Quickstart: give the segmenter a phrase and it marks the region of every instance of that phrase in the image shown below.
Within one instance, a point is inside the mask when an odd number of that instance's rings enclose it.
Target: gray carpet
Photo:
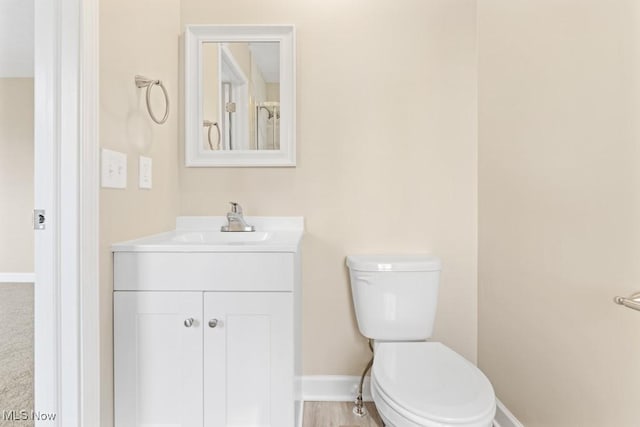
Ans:
[[[33,408],[33,335],[34,331],[33,312],[33,284],[16,284],[0,283],[0,427],[19,427],[34,426],[33,421],[13,421],[9,419],[12,411],[16,411],[14,416],[19,417],[19,411],[26,411],[30,415]]]

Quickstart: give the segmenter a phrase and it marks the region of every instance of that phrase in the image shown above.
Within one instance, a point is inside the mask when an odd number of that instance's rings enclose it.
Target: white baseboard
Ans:
[[[302,427],[302,423],[304,419],[304,400],[297,400],[295,404],[296,418],[295,422],[296,426],[297,427]]]
[[[359,385],[360,377],[356,376],[326,375],[320,375],[318,376],[303,376],[301,379],[302,399],[306,401],[352,401],[355,399]],[[367,376],[364,383],[363,391],[363,399],[366,401],[372,401],[370,390],[369,377]]]
[[[299,403],[296,403],[296,419],[295,423],[296,427],[303,427],[304,413],[304,400],[300,400]]]
[[[495,427],[524,427],[522,423],[513,415],[499,399],[497,399],[497,409],[494,424]]]
[[[35,280],[35,273],[0,273],[0,283],[33,283]]]
[[[324,375],[320,376],[301,376],[302,401],[352,401],[356,398],[357,390],[359,385],[360,377],[354,376]],[[497,401],[497,409],[494,424],[495,427],[524,427],[504,405],[498,398]],[[372,401],[370,390],[370,377],[367,376],[364,383],[363,392],[363,399],[366,401]]]

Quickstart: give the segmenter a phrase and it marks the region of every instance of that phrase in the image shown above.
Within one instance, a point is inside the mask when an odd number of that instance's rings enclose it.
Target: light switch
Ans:
[[[125,189],[127,185],[127,154],[102,148],[101,165],[101,185],[105,188],[112,188]]]
[[[139,189],[152,189],[152,159],[148,157],[140,156],[139,159]]]

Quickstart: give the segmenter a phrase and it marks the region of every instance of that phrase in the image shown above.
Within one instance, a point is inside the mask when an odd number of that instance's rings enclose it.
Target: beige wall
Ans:
[[[235,43],[228,43],[227,45],[233,57],[236,62],[240,67],[246,78],[250,81],[252,72],[251,67],[251,54],[248,43],[239,42]]]
[[[271,0],[258,3],[247,0],[236,1],[182,0],[182,24],[223,23],[295,23],[297,32],[297,116],[298,168],[180,168],[181,215],[221,215],[227,211],[229,199],[241,202],[249,215],[304,215],[306,222],[303,261],[304,313],[304,374],[360,374],[370,353],[356,326],[344,256],[357,253],[428,252],[442,256],[444,267],[435,336],[472,360],[476,360],[476,212],[476,95],[475,0],[429,0],[348,2],[333,0],[319,2]]]
[[[526,426],[564,427],[637,426],[640,391],[640,341],[638,337],[639,313],[612,304],[612,296],[640,291],[640,128],[639,63],[640,17],[637,0],[560,0],[479,0],[479,356],[479,364],[491,379],[500,398]]]
[[[279,101],[280,99],[280,84],[278,83],[266,83],[266,94],[267,92],[266,100],[269,101]]]
[[[111,426],[113,417],[112,396],[112,258],[109,248],[113,242],[167,230],[173,228],[178,210],[177,160],[178,156],[178,96],[179,0],[165,0],[160,2],[152,0],[111,0],[100,2],[100,142],[102,147],[128,153],[128,186],[126,190],[102,189],[100,202],[101,292],[101,318],[102,414],[103,426]],[[137,74],[162,80],[167,88],[172,104],[171,114],[167,122],[161,126],[152,122],[146,110],[144,91],[135,87],[133,78]],[[138,190],[138,155],[150,156],[153,160],[153,190]],[[163,104],[159,102],[157,115],[163,114]],[[153,92],[159,96],[157,88]]]
[[[33,272],[33,238],[32,211],[34,206],[33,169],[34,158],[33,147],[33,78],[0,78],[0,273]]]

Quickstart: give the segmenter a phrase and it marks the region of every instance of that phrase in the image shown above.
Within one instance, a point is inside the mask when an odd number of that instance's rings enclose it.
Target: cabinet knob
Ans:
[[[189,328],[193,325],[194,321],[194,318],[187,318],[184,322],[185,327]]]
[[[217,327],[218,323],[218,319],[213,319],[209,320],[208,324],[210,328],[214,328]]]

